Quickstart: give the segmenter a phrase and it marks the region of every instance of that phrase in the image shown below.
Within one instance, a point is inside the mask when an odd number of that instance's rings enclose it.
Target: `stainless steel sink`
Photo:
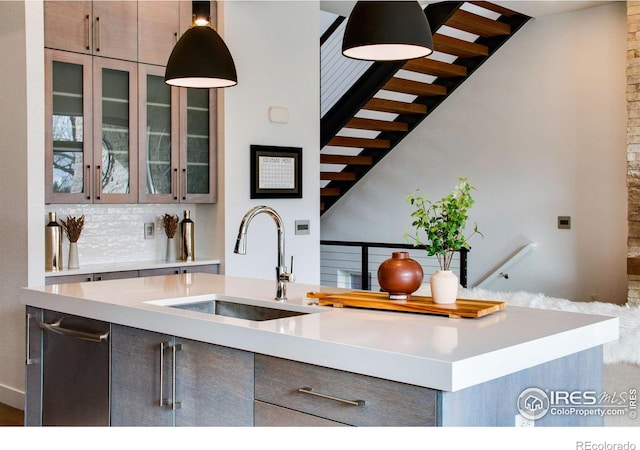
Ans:
[[[213,315],[223,316],[252,321],[265,321],[285,318],[321,312],[325,308],[299,305],[287,305],[287,307],[281,307],[279,302],[276,306],[272,307],[265,301],[215,295],[199,299],[189,298],[150,301],[146,303],[155,305]]]
[[[305,312],[271,308],[266,307],[218,300],[200,301],[199,302],[173,305],[170,307],[181,309],[242,319],[254,321],[263,321],[309,314]]]

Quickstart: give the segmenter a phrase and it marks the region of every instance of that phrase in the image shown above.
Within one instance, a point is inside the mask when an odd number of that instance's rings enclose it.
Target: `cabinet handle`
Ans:
[[[101,29],[100,16],[96,17],[96,22],[97,36],[96,51],[99,52],[101,47]]]
[[[178,169],[174,168],[172,176],[172,181],[171,185],[172,195],[174,200],[178,200],[178,196],[177,192],[178,188]]]
[[[99,164],[96,168],[96,200],[100,200],[101,198],[101,187],[102,189],[101,182],[101,167]]]
[[[90,175],[91,171],[91,166],[87,165],[85,169],[85,175],[84,184],[85,184],[84,188],[86,192],[86,198],[87,200],[91,200],[91,190],[89,186]]]
[[[179,39],[178,38],[178,32],[174,32],[174,39],[175,43],[177,43]]]
[[[86,29],[86,50],[90,50],[90,46],[91,44],[90,40],[91,32],[91,24],[90,15],[86,15],[85,17]]]
[[[172,355],[173,359],[172,364],[172,410],[176,410],[181,408],[181,402],[176,402],[176,352],[183,350],[181,344],[175,344],[172,348]]]
[[[39,325],[42,329],[53,332],[54,333],[68,336],[83,340],[99,343],[107,339],[109,335],[109,331],[102,333],[92,333],[66,328],[62,327],[61,324],[63,319],[59,319],[58,321],[51,323],[40,322]]]
[[[34,314],[29,313],[27,314],[26,333],[26,365],[30,365],[35,364],[36,360],[31,358],[30,351],[30,339],[31,341],[30,332],[30,326],[31,320],[35,318]]]
[[[326,394],[315,392],[309,387],[298,388],[298,392],[310,395],[328,399],[336,401],[354,406],[363,406],[366,402],[363,400],[350,400],[337,397]]]
[[[161,341],[160,346],[160,375],[159,379],[160,383],[159,406],[162,407],[168,404],[168,399],[164,397],[163,393],[163,389],[164,377],[163,378],[164,370],[164,359],[165,343]]]
[[[186,200],[187,196],[187,172],[186,168],[184,168],[182,169],[183,173],[183,185],[182,200]]]

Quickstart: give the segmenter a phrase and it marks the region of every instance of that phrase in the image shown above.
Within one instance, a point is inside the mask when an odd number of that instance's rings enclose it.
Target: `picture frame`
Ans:
[[[278,198],[302,198],[302,147],[269,146],[265,145],[250,145],[251,158],[250,169],[251,173],[250,190],[250,199]]]

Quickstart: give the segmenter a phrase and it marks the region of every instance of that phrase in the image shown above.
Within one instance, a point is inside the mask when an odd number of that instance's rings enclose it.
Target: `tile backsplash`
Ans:
[[[59,222],[69,216],[85,216],[85,225],[78,243],[78,250],[80,265],[87,264],[116,263],[134,261],[155,261],[164,259],[166,252],[166,235],[160,220],[165,213],[177,215],[182,221],[184,210],[190,210],[191,218],[197,224],[195,205],[185,204],[129,204],[125,205],[65,204],[45,205],[46,214],[43,220],[43,232],[48,220],[48,212],[55,212]],[[154,223],[154,238],[145,240],[144,223]],[[63,267],[67,265],[69,243],[65,235],[63,241]]]

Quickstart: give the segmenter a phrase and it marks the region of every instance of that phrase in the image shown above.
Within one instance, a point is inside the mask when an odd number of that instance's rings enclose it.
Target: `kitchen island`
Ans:
[[[188,402],[175,398],[188,389],[175,387],[177,352],[192,345],[215,347],[217,353],[211,357],[210,368],[224,359],[228,375],[212,377],[219,381],[226,377],[238,382],[231,387],[210,387],[228,392],[221,400],[248,404],[239,425],[321,424],[379,425],[383,423],[348,417],[354,411],[370,412],[379,419],[394,412],[393,402],[404,395],[416,405],[397,404],[397,410],[414,409],[416,417],[424,413],[424,422],[408,420],[407,425],[514,425],[519,394],[534,385],[543,390],[602,390],[602,345],[618,338],[618,318],[507,306],[505,310],[477,319],[457,319],[428,315],[317,306],[307,292],[339,292],[337,288],[289,283],[287,302],[274,302],[275,281],[196,273],[189,274],[24,288],[21,300],[34,319],[34,311],[45,310],[110,323],[111,424],[134,425],[138,416],[115,418],[119,400],[113,398],[124,384],[131,383],[122,394],[125,399],[138,394],[147,375],[127,377],[141,362],[131,348],[144,340],[137,332],[161,335],[158,353],[146,357],[151,365],[171,359],[169,374],[163,377],[164,366],[150,368],[151,373],[159,371],[160,381],[149,387],[149,394],[159,398],[157,407],[172,410],[172,424],[179,424],[175,410],[186,410]],[[280,310],[281,314],[264,318],[242,318],[194,310],[191,304],[214,306],[213,300],[222,305],[240,303],[254,309]],[[547,415],[536,421],[536,425],[600,425],[601,417]],[[369,386],[362,392],[372,394],[390,389],[390,400],[359,398],[360,393],[336,394],[331,389],[358,389],[358,384]],[[40,401],[27,382],[27,417],[31,411],[36,425]],[[31,336],[28,361],[46,353],[36,347],[39,340]],[[206,366],[193,386],[206,386]],[[182,424],[189,425],[203,415],[186,416]],[[27,327],[33,331],[43,316],[38,316]],[[376,410],[385,403],[393,409],[389,412]],[[196,389],[194,402],[205,395]],[[389,419],[385,424],[405,425]],[[118,369],[117,361],[130,363]],[[122,405],[122,411],[129,411],[132,405]],[[325,386],[308,385],[325,381]],[[313,406],[306,405],[308,399],[316,402]],[[187,372],[198,372],[189,366]]]

